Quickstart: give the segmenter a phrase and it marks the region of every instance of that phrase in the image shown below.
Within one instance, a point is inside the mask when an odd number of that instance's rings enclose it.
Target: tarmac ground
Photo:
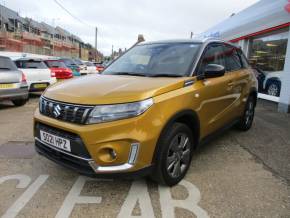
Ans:
[[[276,104],[260,100],[256,109],[256,116],[252,129],[247,132],[239,132],[233,128],[202,147],[195,153],[190,168],[186,177],[179,185],[171,188],[160,186],[146,179],[134,180],[120,180],[90,179],[58,165],[39,155],[34,151],[32,123],[33,113],[38,103],[38,97],[34,96],[24,107],[15,107],[8,102],[0,102],[0,214],[3,218],[14,217],[56,217],[60,218],[73,217],[167,217],[267,217],[272,218],[277,217],[290,218],[290,115],[276,112]]]

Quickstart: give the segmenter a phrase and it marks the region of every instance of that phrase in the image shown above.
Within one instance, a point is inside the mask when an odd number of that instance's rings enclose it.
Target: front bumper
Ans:
[[[128,157],[128,159],[125,163],[117,165],[107,166],[101,166],[96,163],[91,157],[86,147],[79,136],[65,131],[54,128],[48,126],[43,124],[37,123],[35,126],[35,142],[36,148],[41,154],[45,154],[49,155],[53,159],[57,158],[58,160],[62,160],[67,163],[69,159],[72,165],[78,161],[81,166],[87,166],[87,168],[91,168],[95,173],[110,173],[129,170],[134,167],[138,154],[140,143],[132,143]],[[71,152],[68,152],[48,144],[40,140],[40,130],[68,139],[71,143]]]
[[[152,122],[152,116],[157,113],[146,113],[138,117],[128,119],[105,123],[89,125],[82,125],[66,122],[42,115],[36,109],[35,116],[34,129],[36,149],[40,153],[58,163],[62,162],[62,164],[74,169],[82,174],[89,175],[102,175],[104,174],[109,175],[121,174],[130,175],[150,173],[155,146],[159,135],[159,126]],[[56,132],[49,132],[60,137],[69,138],[67,135],[62,135],[63,132],[70,135],[74,135],[76,137],[71,139],[71,143],[72,152],[68,153],[48,145],[40,141],[39,130],[39,124],[48,127]],[[82,159],[81,167],[85,164],[85,170],[77,170],[77,166],[67,161],[67,157],[72,157],[77,160]],[[112,159],[108,158],[107,149],[113,149],[116,153],[116,159]],[[73,149],[82,146],[87,152],[82,152]],[[53,154],[56,152],[61,158]],[[65,154],[65,160],[62,158]],[[73,143],[75,142],[82,142],[80,143]],[[47,151],[48,147],[50,151]]]
[[[124,172],[122,171],[127,170],[134,165],[128,163],[121,165],[117,166],[105,167],[98,166],[93,159],[89,158],[84,158],[74,155],[68,153],[42,142],[37,138],[35,138],[35,149],[39,154],[44,156],[48,159],[54,162],[67,168],[77,172],[80,174],[91,177],[113,178],[118,177],[118,178],[122,177],[129,178],[137,178],[149,175],[152,171],[153,166],[146,167],[137,171],[131,172]]]

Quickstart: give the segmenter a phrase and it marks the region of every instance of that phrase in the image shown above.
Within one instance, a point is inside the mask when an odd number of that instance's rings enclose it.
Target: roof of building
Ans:
[[[10,9],[0,4],[0,20],[2,20],[9,25],[9,27],[13,28],[14,26],[13,20],[16,20],[21,23],[42,31],[51,34],[58,34],[65,37],[68,37],[82,43],[83,42],[81,38],[58,26],[55,28],[52,26],[44,22],[38,22],[32,19],[27,17],[25,18],[21,17],[17,12]]]
[[[285,9],[287,2],[286,0],[261,0],[243,10],[229,17],[223,21],[217,24],[199,35],[201,37],[206,36],[204,37],[212,36],[221,38],[227,40],[231,40],[270,28],[284,24],[289,22],[289,13]]]
[[[54,29],[56,29],[56,32],[57,30],[59,34],[63,36],[67,37],[71,36],[71,33],[70,33],[66,30],[58,26]]]
[[[25,20],[26,24],[27,24],[32,27],[40,30],[42,29],[42,27],[41,23],[38,22],[30,18],[27,18],[26,16]]]
[[[5,23],[9,23],[7,24],[13,26],[13,21],[11,20],[17,20],[21,22],[22,23],[26,22],[25,21],[24,18],[23,18],[16,12],[0,4],[0,15],[1,13],[0,19],[4,20]]]
[[[52,35],[56,34],[56,31],[54,27],[44,22],[41,22],[41,30],[50,34],[54,34]]]

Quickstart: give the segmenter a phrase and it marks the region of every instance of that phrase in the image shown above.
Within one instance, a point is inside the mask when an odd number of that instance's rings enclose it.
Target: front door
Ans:
[[[223,76],[212,78],[206,78],[202,80],[198,80],[199,85],[200,89],[198,94],[200,99],[201,99],[199,107],[197,110],[200,118],[201,128],[201,137],[205,136],[213,132],[226,124],[231,120],[232,116],[230,113],[232,110],[233,103],[235,99],[235,96],[233,96],[233,90],[235,82],[232,74],[227,73]],[[217,64],[226,67],[225,58],[225,54],[224,45],[220,43],[213,43],[208,45],[198,65],[197,75],[203,75],[205,67],[209,64]]]

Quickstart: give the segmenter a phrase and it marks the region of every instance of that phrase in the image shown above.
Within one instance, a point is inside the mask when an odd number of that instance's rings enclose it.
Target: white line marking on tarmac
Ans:
[[[29,176],[21,174],[14,174],[16,175],[11,175],[5,176],[0,178],[0,184],[1,184],[9,180],[17,180],[19,181],[16,187],[17,188],[25,188],[30,184],[31,180],[31,178]]]
[[[84,196],[80,196],[80,194],[87,180],[88,181],[96,181],[96,179],[91,179],[83,176],[79,176],[77,180],[74,184],[70,191],[66,197],[64,201],[55,218],[68,218],[70,215],[76,203],[77,204],[97,204],[101,203],[102,199],[101,197],[94,197]]]
[[[188,193],[188,197],[186,199],[182,200],[178,200],[172,199],[172,198],[169,187],[159,186],[160,200],[161,207],[162,217],[169,218],[174,218],[175,216],[174,211],[174,207],[183,208],[190,211],[195,214],[198,218],[209,218],[209,216],[206,211],[201,208],[198,204],[200,200],[200,192],[198,188],[194,185],[186,180],[183,180],[178,184],[183,186],[187,189]]]
[[[137,181],[133,181],[133,182],[130,189],[125,201],[122,206],[120,211],[117,217],[120,218],[131,218],[136,217],[138,216],[133,216],[131,215],[134,208],[137,202],[139,202],[139,204],[141,211],[141,216],[137,217],[151,218],[155,217],[154,214],[149,194],[146,182],[143,180],[139,180]]]
[[[46,181],[49,176],[47,175],[40,175],[28,188],[14,203],[6,212],[2,217],[3,218],[13,218],[17,216],[17,215],[21,210],[31,199],[38,190]],[[18,179],[20,178],[19,182],[20,180],[19,186],[20,184],[24,186],[20,186],[22,187],[26,187],[28,184],[27,183],[28,180],[26,176],[22,177],[18,177]],[[21,178],[23,183],[21,184]],[[26,186],[24,185],[26,184],[27,184]]]

